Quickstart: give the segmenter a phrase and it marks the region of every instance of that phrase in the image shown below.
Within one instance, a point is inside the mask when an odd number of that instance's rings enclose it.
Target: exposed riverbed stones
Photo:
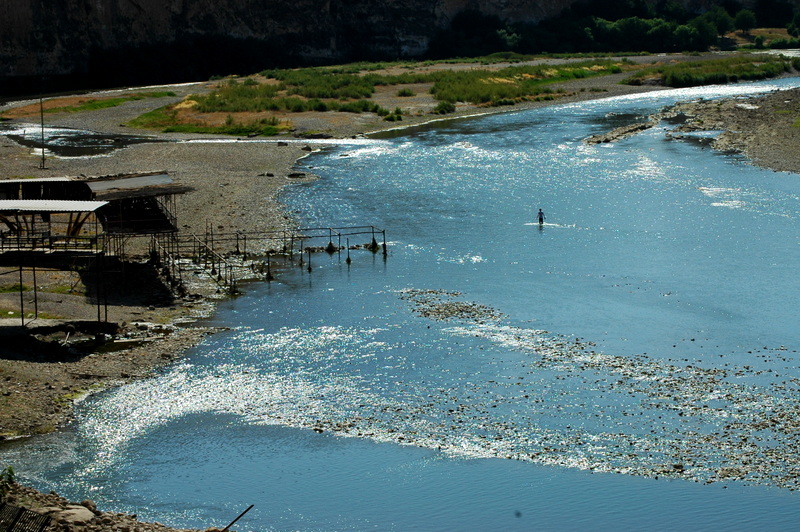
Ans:
[[[654,118],[647,121],[619,127],[609,132],[590,136],[584,141],[588,144],[597,144],[613,142],[621,140],[647,130],[658,124],[658,120]]]
[[[50,516],[52,520],[46,531],[56,532],[190,532],[190,529],[175,529],[160,523],[143,523],[138,521],[136,515],[114,512],[107,512],[99,511],[95,503],[90,500],[85,500],[79,503],[69,501],[52,492],[46,494],[18,484],[13,484],[5,501],[12,505],[25,507],[34,512]],[[220,532],[220,528],[213,527],[205,529],[205,532]]]
[[[324,345],[303,350],[307,357],[321,356],[330,367],[315,380],[296,384],[303,393],[286,395],[286,382],[273,391],[269,384],[252,382],[263,396],[279,393],[265,412],[254,404],[241,412],[260,421],[429,448],[460,456],[501,458],[654,478],[671,477],[702,483],[731,482],[766,485],[792,490],[800,489],[800,432],[795,421],[800,410],[799,354],[783,346],[743,348],[741,353],[708,353],[690,358],[686,351],[695,353],[696,339],[675,340],[675,355],[668,358],[637,354],[623,355],[601,352],[591,340],[567,337],[505,323],[500,312],[477,303],[459,300],[460,293],[435,289],[408,289],[398,293],[419,316],[445,324],[440,333],[465,338],[463,356],[484,357],[485,364],[503,370],[461,374],[448,368],[448,377],[433,385],[423,381],[395,379],[392,383],[365,380],[362,388],[349,381],[337,384],[338,370]],[[336,348],[355,353],[363,346],[381,341],[370,332],[326,331]],[[277,344],[302,341],[293,330],[253,338],[254,345]],[[732,364],[731,360],[751,359],[748,364]],[[248,400],[244,397],[233,400],[232,407]]]
[[[460,292],[450,292],[439,290],[406,289],[401,292],[401,299],[407,300],[415,304],[411,311],[423,317],[440,321],[467,320],[479,323],[492,322],[504,318],[503,314],[489,307],[471,302],[457,301],[456,298],[460,296]]]
[[[774,170],[796,172],[800,171],[800,130],[795,125],[800,116],[800,87],[754,96],[725,98],[712,100],[702,99],[678,103],[651,117],[645,122],[628,125],[585,139],[586,144],[615,142],[649,129],[660,123],[678,124],[666,134],[668,139],[707,142],[716,150],[724,152],[741,153],[748,157],[754,164]],[[698,137],[698,133],[708,133],[706,137]]]

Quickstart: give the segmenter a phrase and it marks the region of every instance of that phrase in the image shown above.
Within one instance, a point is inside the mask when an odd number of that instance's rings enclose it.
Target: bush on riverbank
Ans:
[[[800,59],[792,59],[780,57],[750,56],[746,55],[706,61],[689,62],[667,65],[661,65],[642,70],[628,78],[623,82],[632,85],[640,85],[652,80],[669,87],[684,87],[727,83],[741,81],[749,81],[773,78],[793,69],[800,70]]]
[[[11,466],[4,466],[0,471],[0,501],[3,501],[11,487],[15,482],[15,474]]]

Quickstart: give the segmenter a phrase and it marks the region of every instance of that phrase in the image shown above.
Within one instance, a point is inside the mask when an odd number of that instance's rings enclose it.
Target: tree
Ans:
[[[715,26],[717,31],[717,35],[724,35],[734,29],[734,20],[724,8],[720,6],[714,6],[701,16],[706,20]]]
[[[756,17],[754,11],[744,9],[739,11],[736,15],[734,19],[734,24],[735,28],[742,30],[747,35],[751,29],[755,28],[757,24]]]
[[[698,17],[689,22],[689,26],[693,27],[696,31],[694,45],[690,49],[701,51],[707,50],[711,46],[717,43],[718,39],[718,31],[715,25],[702,17]]]
[[[687,25],[680,25],[675,30],[675,43],[677,48],[684,51],[695,50],[697,46],[698,32],[694,27]]]
[[[667,22],[657,18],[656,24],[648,31],[647,36],[648,47],[646,49],[654,52],[659,51],[672,51],[676,49],[674,34],[675,34],[676,24]]]
[[[787,25],[787,29],[789,34],[795,37],[800,37],[800,14],[795,14],[793,17],[791,22]]]

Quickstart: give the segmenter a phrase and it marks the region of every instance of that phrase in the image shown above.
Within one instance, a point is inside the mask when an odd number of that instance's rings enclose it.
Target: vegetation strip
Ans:
[[[774,78],[792,70],[800,70],[800,58],[791,59],[782,57],[744,55],[714,60],[691,62],[685,62],[667,65],[659,65],[639,71],[628,78],[624,82],[633,85],[640,85],[650,80],[654,80],[666,86],[678,88],[683,87],[729,83],[740,81],[750,81]]]
[[[44,110],[45,113],[71,113],[109,108],[115,107],[127,102],[141,100],[147,98],[157,98],[175,96],[175,93],[170,91],[164,91],[160,92],[154,92],[136,93],[128,96],[112,98],[94,98],[77,105],[49,108]]]

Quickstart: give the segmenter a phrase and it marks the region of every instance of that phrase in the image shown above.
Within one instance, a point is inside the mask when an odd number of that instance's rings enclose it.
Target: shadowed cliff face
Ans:
[[[358,60],[385,60],[421,56],[438,29],[446,27],[454,15],[466,9],[474,9],[509,20],[539,20],[558,13],[575,0],[554,0],[535,2],[520,0],[275,0],[61,0],[53,3],[34,0],[0,0],[0,94],[35,93],[62,89],[205,79],[214,74],[249,73],[270,67]]]

